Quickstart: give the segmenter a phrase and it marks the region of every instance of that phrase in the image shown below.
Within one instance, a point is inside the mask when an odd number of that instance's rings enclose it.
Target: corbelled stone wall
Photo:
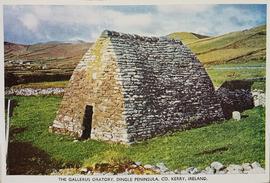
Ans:
[[[115,52],[120,71],[120,80],[123,84],[123,89],[125,104],[125,112],[129,141],[135,141],[149,138],[172,131],[181,130],[193,127],[201,126],[212,121],[223,119],[223,112],[219,100],[215,95],[213,85],[207,73],[200,62],[196,58],[194,54],[185,46],[181,42],[164,38],[153,38],[122,34],[112,32],[109,36],[114,47]]]
[[[74,72],[53,126],[58,131],[65,129],[80,136],[83,129],[82,124],[85,106],[90,104],[94,107],[93,122],[91,138],[116,141],[129,142],[139,141],[157,136],[172,131],[182,130],[203,125],[224,118],[223,112],[220,104],[220,100],[215,94],[213,85],[210,79],[202,65],[191,51],[179,41],[164,38],[150,37],[144,37],[108,31],[104,31],[99,39],[93,47],[85,56],[77,67]]]

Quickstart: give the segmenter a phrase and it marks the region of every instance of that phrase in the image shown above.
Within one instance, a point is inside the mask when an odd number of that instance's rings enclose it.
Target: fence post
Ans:
[[[11,106],[12,108],[11,104],[11,100],[9,99],[8,98],[7,111],[7,117],[5,129],[5,144],[6,142],[5,151],[5,161],[7,162],[8,155],[8,151],[9,135],[9,126],[11,114],[10,111],[11,113]],[[7,167],[8,168],[7,166],[6,166],[6,171],[8,171]]]

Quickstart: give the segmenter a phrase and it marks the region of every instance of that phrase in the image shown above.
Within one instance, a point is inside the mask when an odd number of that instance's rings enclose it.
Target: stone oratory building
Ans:
[[[166,37],[144,37],[136,35],[125,34],[112,31],[104,31],[93,46],[86,53],[75,69],[66,90],[55,119],[52,126],[50,127],[53,132],[58,133],[67,134],[80,138],[87,138],[105,140],[130,144],[131,143],[147,139],[170,132],[185,130],[191,128],[205,125],[214,121],[224,119],[224,117],[219,98],[215,95],[215,91],[212,82],[203,66],[193,53],[180,41],[170,39]]]

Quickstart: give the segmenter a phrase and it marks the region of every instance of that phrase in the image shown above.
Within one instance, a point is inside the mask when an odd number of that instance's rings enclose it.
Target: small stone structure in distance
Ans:
[[[164,37],[144,37],[136,35],[125,34],[112,31],[104,31],[93,46],[86,53],[75,69],[66,90],[55,119],[50,129],[52,132],[71,135],[80,138],[86,138],[106,140],[130,144],[131,143],[147,139],[170,132],[183,130],[205,125],[211,122],[224,119],[224,115],[222,110],[220,98],[216,96],[213,84],[203,66],[193,53],[180,41],[174,40]]]
[[[229,81],[225,81],[216,91],[216,95],[220,98],[223,112],[226,119],[231,119],[229,118],[233,117],[233,112],[236,111],[243,112],[244,110],[251,109],[254,107],[254,99],[252,93],[252,89],[251,89],[254,82],[251,80],[233,80]]]

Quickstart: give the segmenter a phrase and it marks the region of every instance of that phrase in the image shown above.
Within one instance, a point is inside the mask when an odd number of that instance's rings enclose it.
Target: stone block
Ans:
[[[232,114],[232,118],[235,120],[239,121],[241,119],[241,115],[239,111],[233,111]]]

